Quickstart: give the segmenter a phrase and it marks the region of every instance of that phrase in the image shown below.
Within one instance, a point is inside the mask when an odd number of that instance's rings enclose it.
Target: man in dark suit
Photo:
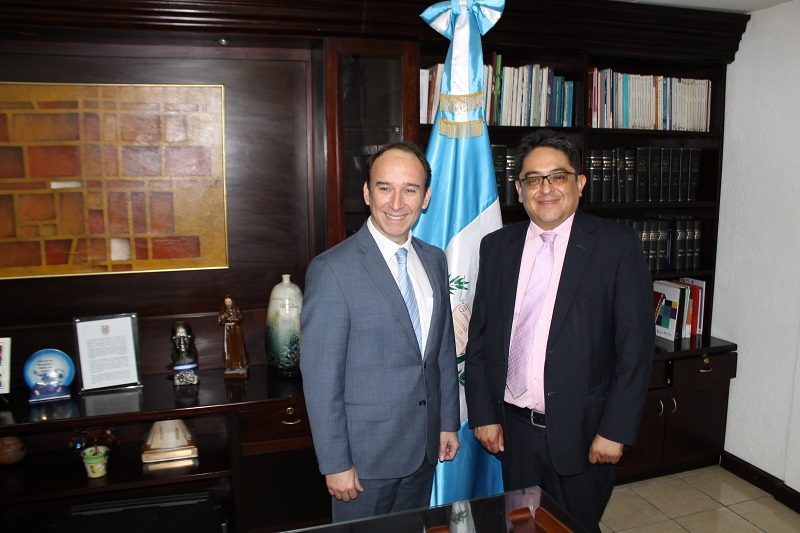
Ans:
[[[317,459],[332,499],[333,518],[335,522],[429,506],[436,460],[453,460],[458,449],[459,407],[455,346],[446,258],[442,251],[411,236],[411,228],[430,200],[430,167],[417,147],[406,142],[386,146],[369,161],[369,176],[362,190],[371,213],[367,222],[355,235],[315,258],[308,267],[301,325],[300,363],[305,395]]]
[[[576,210],[587,178],[580,173],[580,154],[569,138],[545,129],[524,137],[516,157],[517,180],[516,189],[530,220],[509,226],[486,236],[481,243],[479,270],[465,363],[466,393],[470,424],[482,445],[501,459],[506,490],[539,485],[590,531],[599,531],[598,524],[613,489],[616,467],[625,446],[635,443],[648,384],[654,350],[654,328],[652,316],[652,282],[637,233],[632,229]]]

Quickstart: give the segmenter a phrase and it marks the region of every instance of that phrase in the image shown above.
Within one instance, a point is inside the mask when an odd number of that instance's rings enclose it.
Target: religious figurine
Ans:
[[[248,373],[248,367],[246,358],[245,345],[240,325],[243,321],[243,316],[239,308],[230,296],[226,294],[223,305],[220,308],[218,318],[219,324],[224,326],[224,344],[225,378],[246,378]]]
[[[172,347],[171,358],[173,362],[173,378],[174,386],[177,387],[188,385],[196,385],[200,382],[197,373],[197,362],[198,354],[194,342],[192,330],[188,323],[179,320],[172,327]]]

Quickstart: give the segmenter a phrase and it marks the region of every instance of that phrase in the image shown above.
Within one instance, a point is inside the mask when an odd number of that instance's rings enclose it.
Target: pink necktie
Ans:
[[[552,232],[546,232],[541,234],[544,243],[537,253],[517,320],[517,326],[510,343],[509,354],[507,384],[512,396],[516,399],[528,390],[527,363],[533,341],[535,328],[538,321],[542,305],[549,283],[553,265],[554,255],[553,245],[556,234]]]

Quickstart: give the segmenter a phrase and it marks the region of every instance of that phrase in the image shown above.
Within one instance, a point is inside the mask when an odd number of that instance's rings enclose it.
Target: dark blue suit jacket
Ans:
[[[634,230],[611,221],[576,212],[558,289],[548,341],[545,368],[545,397],[548,443],[554,467],[561,476],[581,473],[588,465],[588,452],[595,434],[627,445],[635,442],[648,385],[654,351],[654,328],[652,302],[652,281],[638,235]],[[481,243],[479,274],[466,354],[466,396],[470,427],[505,423],[503,404],[506,381],[508,354],[519,270],[529,221],[506,227],[486,236]]]

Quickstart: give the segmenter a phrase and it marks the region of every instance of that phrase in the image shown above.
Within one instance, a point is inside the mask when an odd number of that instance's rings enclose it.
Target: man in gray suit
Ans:
[[[301,323],[300,363],[307,406],[318,463],[332,498],[333,521],[337,522],[428,506],[436,461],[453,460],[458,448],[459,408],[455,347],[445,253],[411,236],[411,228],[430,200],[430,167],[417,147],[409,143],[396,143],[383,148],[369,161],[369,176],[362,190],[371,214],[367,222],[355,235],[315,258],[308,267]]]

